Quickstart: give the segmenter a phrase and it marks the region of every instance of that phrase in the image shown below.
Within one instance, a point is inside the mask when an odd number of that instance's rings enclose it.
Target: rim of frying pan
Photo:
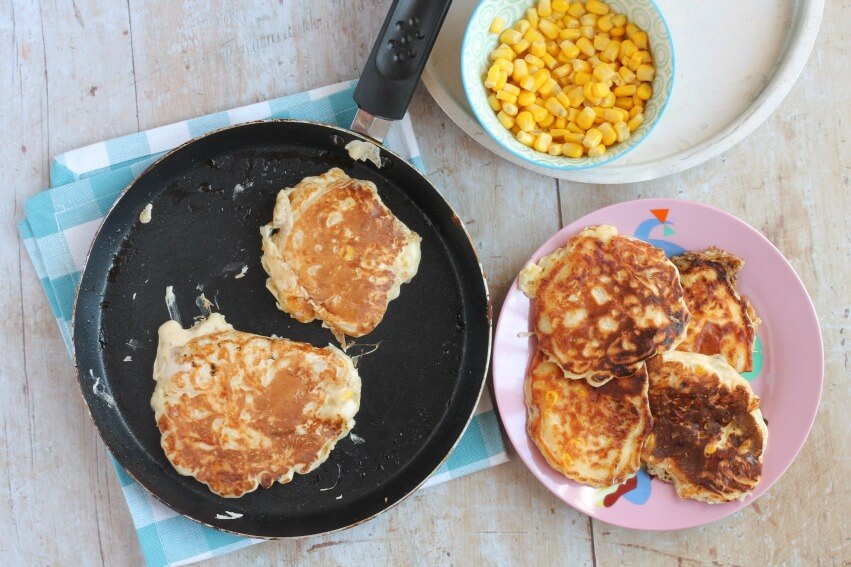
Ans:
[[[75,294],[71,325],[75,367],[80,394],[89,416],[99,436],[124,471],[130,476],[147,492],[170,509],[191,520],[217,530],[242,536],[268,540],[283,539],[298,539],[334,533],[352,528],[383,514],[404,501],[430,479],[451,455],[471,423],[485,387],[490,366],[493,338],[493,308],[486,275],[477,249],[463,220],[444,196],[425,175],[408,162],[405,158],[369,137],[352,130],[315,121],[290,119],[257,120],[219,128],[187,141],[164,153],[133,179],[112,204],[97,229],[87,252],[85,264]],[[135,473],[117,458],[111,443],[106,439],[99,423],[95,418],[85,393],[84,375],[78,361],[77,348],[77,322],[78,304],[83,281],[88,269],[92,251],[104,225],[118,204],[140,180],[167,158],[188,146],[209,136],[233,129],[264,123],[287,123],[312,125],[347,134],[378,146],[382,152],[387,152],[416,173],[443,202],[452,214],[452,220],[462,231],[476,259],[481,276],[486,307],[487,333],[487,343],[485,363],[476,396],[463,427],[459,431],[452,445],[430,473],[397,500],[369,516],[345,526],[311,534],[288,536],[265,536],[248,533],[213,525],[178,511],[138,478]],[[129,426],[123,426],[124,431],[129,431]]]

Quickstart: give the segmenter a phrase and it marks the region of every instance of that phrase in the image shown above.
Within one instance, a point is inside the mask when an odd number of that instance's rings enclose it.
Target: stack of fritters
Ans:
[[[601,488],[622,482],[635,474],[643,461],[651,474],[675,485],[680,496],[717,503],[745,497],[759,481],[767,432],[758,408],[759,400],[737,372],[749,370],[758,321],[750,303],[736,292],[736,278],[743,261],[717,248],[668,260],[663,251],[639,240],[617,234],[616,228],[604,225],[585,229],[561,248],[524,269],[520,276],[521,291],[534,300],[531,316],[538,346],[525,382],[528,433],[550,465],[572,480]]]

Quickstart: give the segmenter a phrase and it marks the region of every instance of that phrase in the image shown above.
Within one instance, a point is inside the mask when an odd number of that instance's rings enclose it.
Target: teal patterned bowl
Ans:
[[[653,0],[606,0],[612,9],[627,16],[630,21],[648,33],[656,73],[652,83],[653,94],[645,107],[644,122],[627,141],[613,146],[602,156],[575,158],[547,155],[519,143],[509,131],[499,123],[487,99],[488,94],[482,80],[490,65],[488,55],[498,44],[498,35],[488,32],[494,17],[503,17],[509,26],[523,17],[526,9],[537,4],[526,0],[482,0],[474,11],[467,25],[461,48],[461,72],[463,85],[468,102],[478,120],[486,132],[504,148],[520,158],[537,166],[555,171],[588,169],[607,163],[624,155],[639,145],[651,132],[662,115],[670,97],[674,82],[675,68],[673,45],[670,31],[659,9]]]

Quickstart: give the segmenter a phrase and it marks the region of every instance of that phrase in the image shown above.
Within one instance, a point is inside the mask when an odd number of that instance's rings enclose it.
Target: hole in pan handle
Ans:
[[[394,0],[363,70],[353,97],[359,108],[352,125],[352,130],[382,142],[392,121],[403,118],[452,0]]]

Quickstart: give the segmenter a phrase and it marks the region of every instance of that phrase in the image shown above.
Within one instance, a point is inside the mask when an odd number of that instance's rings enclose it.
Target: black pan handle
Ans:
[[[398,120],[403,117],[450,6],[452,0],[394,0],[363,70],[353,98],[362,110],[370,115],[387,120]]]

